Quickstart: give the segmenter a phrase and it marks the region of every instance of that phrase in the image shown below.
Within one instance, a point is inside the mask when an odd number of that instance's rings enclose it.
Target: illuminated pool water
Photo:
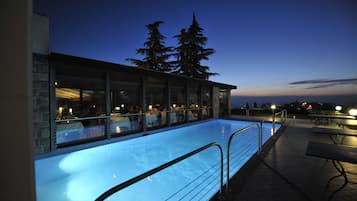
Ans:
[[[225,149],[229,137],[233,132],[251,124],[252,122],[243,121],[223,120],[218,119],[165,131],[146,136],[100,146],[42,159],[35,160],[37,201],[88,201],[93,200],[110,188],[131,178],[212,142],[218,142]],[[107,200],[208,200],[219,190],[219,151],[214,147],[202,152],[122,190]],[[257,151],[258,145],[257,129],[255,127],[235,138],[232,143],[231,160],[231,175],[237,172],[252,156]],[[270,138],[272,132],[271,123],[263,123],[263,144]],[[277,129],[281,126],[276,124]]]

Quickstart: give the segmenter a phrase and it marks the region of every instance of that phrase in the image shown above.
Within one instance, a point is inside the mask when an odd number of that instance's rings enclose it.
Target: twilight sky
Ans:
[[[220,73],[220,75],[211,77],[210,80],[239,86],[237,90],[233,91],[233,95],[252,96],[299,95],[316,95],[357,94],[357,0],[249,0],[243,1],[233,0],[92,0],[34,0],[34,12],[49,16],[50,25],[50,51],[117,63],[131,65],[125,58],[142,58],[135,54],[135,50],[143,46],[147,36],[145,25],[158,20],[164,21],[160,28],[161,33],[167,37],[166,45],[176,46],[176,41],[172,37],[191,24],[193,10],[196,14],[197,20],[208,39],[206,47],[213,48],[217,51],[205,64],[209,65],[211,71]]]

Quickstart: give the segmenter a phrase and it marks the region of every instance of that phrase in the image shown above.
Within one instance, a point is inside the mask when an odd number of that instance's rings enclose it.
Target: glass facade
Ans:
[[[95,140],[127,135],[153,129],[165,127],[203,119],[211,118],[213,113],[212,106],[212,84],[206,85],[200,84],[208,81],[195,81],[180,77],[151,73],[151,75],[130,73],[125,70],[110,70],[97,66],[89,68],[81,64],[73,65],[60,63],[55,65],[55,70],[52,76],[52,97],[53,103],[51,112],[53,129],[51,133],[52,143],[57,147],[69,146]],[[225,114],[224,110],[227,106],[227,90],[219,90],[220,115]]]

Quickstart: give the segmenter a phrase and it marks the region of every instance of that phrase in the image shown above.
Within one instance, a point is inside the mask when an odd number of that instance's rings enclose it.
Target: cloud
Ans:
[[[307,80],[292,82],[288,84],[291,85],[313,85],[305,88],[305,89],[309,89],[326,88],[331,87],[339,85],[346,85],[348,84],[357,85],[357,78],[353,78],[349,79],[323,79]]]
[[[306,89],[312,89],[325,88],[329,87],[336,86],[336,84],[320,84],[322,85],[317,85],[309,87],[304,88]]]

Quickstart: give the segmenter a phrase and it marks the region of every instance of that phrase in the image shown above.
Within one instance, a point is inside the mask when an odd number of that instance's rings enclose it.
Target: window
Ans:
[[[140,82],[125,82],[111,81],[111,104],[110,127],[110,131],[112,135],[119,134],[124,134],[142,130],[141,129],[142,123],[142,111],[140,99]]]
[[[200,109],[200,105],[199,100],[200,92],[198,87],[190,87],[192,88],[188,88],[188,97],[189,109],[187,113],[189,122],[190,121],[194,121],[199,119]]]
[[[166,83],[156,79],[152,78],[149,77],[146,89],[146,123],[146,127],[148,128],[161,127],[167,125],[166,119],[167,111],[167,102]]]
[[[224,116],[228,115],[228,104],[227,89],[220,89],[219,94],[219,112],[220,110],[219,114],[220,116]]]
[[[175,87],[171,87],[170,92],[170,104],[171,102],[170,111],[170,123],[173,124],[178,124],[183,123],[187,120],[185,120],[186,114],[186,98],[185,89],[184,87],[176,86]]]
[[[90,79],[78,76],[64,76],[58,75],[55,82],[56,94],[56,143],[59,145],[101,137],[105,135],[105,100],[104,79],[104,75],[102,80],[98,79]]]
[[[211,88],[207,87],[203,87],[202,90],[202,118],[205,119],[212,117],[212,112],[211,103],[212,99],[211,92]]]

